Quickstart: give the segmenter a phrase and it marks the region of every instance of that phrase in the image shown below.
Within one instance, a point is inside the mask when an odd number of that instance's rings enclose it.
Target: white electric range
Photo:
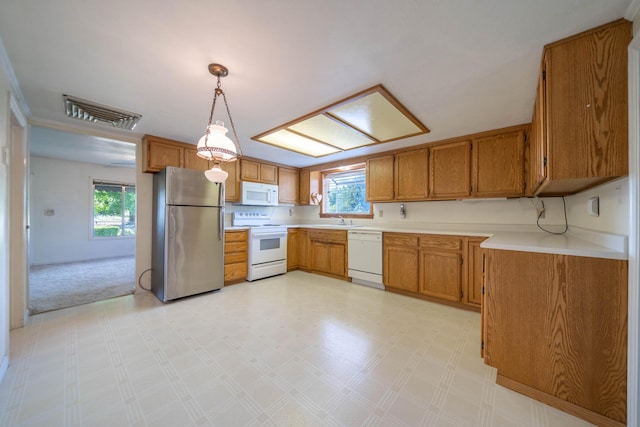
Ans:
[[[232,216],[232,222],[233,226],[249,226],[248,263],[248,275],[247,280],[251,281],[286,273],[287,269],[287,230],[286,226],[271,223],[270,215],[265,213],[257,212],[234,212]]]

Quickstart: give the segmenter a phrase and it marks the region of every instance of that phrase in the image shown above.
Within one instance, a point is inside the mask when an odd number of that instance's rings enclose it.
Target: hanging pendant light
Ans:
[[[198,142],[197,147],[197,155],[214,163],[210,170],[205,171],[205,176],[209,181],[216,182],[224,182],[229,174],[221,169],[221,161],[234,161],[242,155],[237,134],[229,109],[225,93],[222,89],[220,78],[228,75],[228,69],[222,65],[218,64],[209,64],[208,68],[210,73],[217,77],[217,84],[214,94],[208,125],[205,133]],[[224,126],[224,122],[218,120],[213,123],[213,117],[217,98],[221,95],[223,99],[235,141],[226,136],[228,129]]]

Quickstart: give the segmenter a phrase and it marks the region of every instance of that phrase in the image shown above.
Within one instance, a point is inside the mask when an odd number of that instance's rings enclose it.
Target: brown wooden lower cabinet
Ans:
[[[308,271],[308,229],[300,228],[288,228],[287,253],[287,271],[290,271],[298,269]]]
[[[466,250],[471,241],[479,243],[486,238],[478,238],[462,236],[431,235],[407,233],[384,233],[384,243],[383,250],[384,256],[383,281],[387,290],[437,301],[450,303],[457,306],[479,311],[481,301],[469,298],[469,282],[474,286],[480,286],[482,271],[469,267],[476,264],[474,256],[479,254]],[[474,294],[480,295],[480,290],[473,288]]]
[[[483,339],[485,363],[497,369],[497,383],[598,425],[626,425],[627,357],[627,261],[560,255],[488,249],[485,253],[485,289],[483,309]]]
[[[308,229],[308,248],[309,254],[308,263],[308,267],[311,272],[346,280],[348,278],[347,271],[347,231],[339,230],[326,230]]]
[[[228,285],[245,281],[248,273],[248,230],[226,230],[225,235],[224,264],[224,279],[225,285]]]
[[[419,260],[418,239],[418,235],[395,233],[383,233],[383,280],[385,287],[410,292],[418,292],[418,278]]]

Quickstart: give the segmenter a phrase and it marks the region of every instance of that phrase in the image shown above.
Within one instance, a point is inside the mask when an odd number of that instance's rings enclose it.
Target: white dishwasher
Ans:
[[[376,231],[354,230],[348,230],[348,275],[352,278],[352,282],[380,289],[384,289],[382,277],[383,250],[382,245],[382,232]]]

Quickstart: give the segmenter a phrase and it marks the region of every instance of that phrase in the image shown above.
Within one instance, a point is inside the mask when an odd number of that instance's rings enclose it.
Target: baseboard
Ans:
[[[0,384],[3,382],[5,374],[6,374],[8,367],[8,356],[4,356],[2,363],[0,366]]]
[[[576,405],[541,391],[534,388],[498,374],[496,380],[496,384],[500,385],[529,397],[533,399],[587,421],[597,426],[618,427],[625,427],[627,424],[609,418],[588,409]]]

